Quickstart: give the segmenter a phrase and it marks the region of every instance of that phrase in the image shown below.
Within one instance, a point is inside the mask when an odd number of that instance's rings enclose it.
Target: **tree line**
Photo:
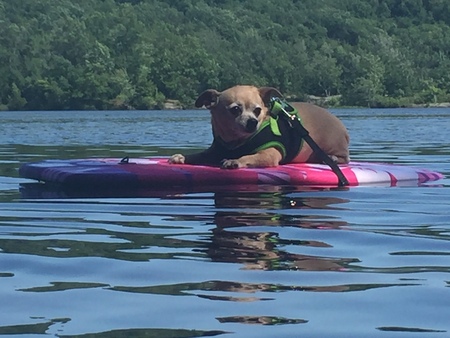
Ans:
[[[328,103],[338,105],[382,107],[450,101],[450,1],[445,0],[111,0],[0,0],[0,110],[129,109],[160,109],[168,99],[179,100],[184,107],[190,107],[198,94],[208,88],[222,89],[238,84],[268,85],[276,87],[292,99],[301,100],[310,95],[332,98]]]

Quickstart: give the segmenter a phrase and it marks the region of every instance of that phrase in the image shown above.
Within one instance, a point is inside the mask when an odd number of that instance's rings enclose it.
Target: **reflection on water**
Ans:
[[[208,256],[215,261],[241,263],[248,269],[275,270],[291,270],[328,271],[344,269],[347,264],[356,261],[352,259],[338,259],[289,253],[281,248],[292,246],[300,246],[322,248],[332,247],[329,244],[319,241],[298,240],[286,238],[280,238],[277,230],[278,226],[314,229],[337,229],[346,225],[345,222],[325,219],[317,215],[310,215],[306,216],[298,212],[304,209],[331,209],[333,204],[341,204],[347,201],[337,198],[330,197],[314,198],[292,198],[280,192],[274,193],[265,192],[261,194],[243,194],[227,192],[214,194],[215,207],[219,209],[226,209],[237,208],[231,211],[217,211],[214,216],[214,223],[217,227],[212,230],[207,251]],[[297,211],[293,213],[287,213],[279,214],[273,211],[279,209]],[[267,229],[273,231],[258,231],[262,222]]]
[[[101,115],[114,131],[109,139],[106,132],[96,136],[92,128],[103,128],[98,117],[83,117],[86,135],[84,143],[78,120],[65,117],[63,131],[51,130],[52,136],[20,131],[27,124],[14,116],[7,119],[16,135],[14,141],[0,137],[0,317],[0,336],[111,337],[189,337],[212,336],[263,337],[371,337],[444,336],[450,332],[448,317],[448,299],[450,263],[450,199],[449,180],[445,179],[436,186],[385,188],[318,189],[295,187],[239,187],[190,191],[133,191],[110,194],[96,191],[89,196],[32,183],[17,177],[17,168],[21,162],[48,158],[117,157],[131,153],[135,156],[168,155],[177,150],[169,134],[152,141],[144,128],[137,140],[147,140],[143,147],[131,139],[126,146],[119,129],[127,130],[133,118],[154,131],[173,122],[173,118],[149,115],[137,112],[131,116]],[[447,121],[449,115],[440,110],[427,117],[428,123],[419,128],[415,124],[426,117],[389,112],[357,111],[341,110],[340,114],[351,130],[354,160],[383,160],[424,166],[450,175],[450,145],[445,136],[436,133],[435,125]],[[193,120],[181,119],[180,138],[190,152],[208,143],[209,128],[199,129],[199,144],[189,141],[193,124],[208,123],[208,115],[199,111]],[[40,116],[36,123],[48,133],[54,124]],[[70,140],[46,144],[57,136]],[[52,119],[58,121],[64,118],[52,112]],[[369,122],[374,129],[364,129]]]
[[[238,328],[223,328],[219,325],[257,324],[263,327],[274,326],[311,325],[315,314],[306,294],[363,294],[358,298],[372,302],[380,290],[423,289],[433,278],[426,273],[442,274],[450,272],[449,265],[444,263],[448,257],[448,233],[438,226],[424,226],[412,222],[409,228],[393,224],[387,227],[354,223],[346,213],[367,214],[372,202],[369,198],[358,200],[356,196],[372,189],[362,189],[353,195],[351,190],[280,190],[270,193],[267,186],[261,191],[198,193],[140,199],[86,199],[26,200],[1,204],[2,232],[0,243],[3,257],[16,257],[4,266],[1,277],[22,280],[24,275],[35,276],[32,283],[21,281],[13,293],[37,295],[65,294],[55,299],[71,298],[88,291],[103,300],[105,291],[148,298],[149,303],[164,301],[170,308],[179,303],[199,306],[203,301],[216,303],[212,315],[217,324],[198,325],[193,327],[210,327],[214,330],[145,329],[109,330],[100,331],[93,336],[159,335],[163,337],[190,337],[218,335],[230,332],[243,332]],[[38,320],[37,324],[6,326],[3,332],[37,333],[52,332],[56,326],[64,331],[81,317],[77,310],[62,319]],[[443,332],[446,326],[376,326],[374,321],[371,328],[381,332],[392,331]],[[273,305],[253,309],[219,310],[226,304],[278,304],[289,311],[274,311]],[[402,194],[401,189],[383,189],[376,194]],[[393,199],[375,208],[401,210],[392,206]],[[246,275],[247,271],[271,272],[270,276]],[[115,302],[123,297],[110,295],[103,302]],[[304,304],[301,310],[283,294]],[[190,316],[183,313],[180,317],[184,328]],[[40,256],[58,260],[43,260],[34,267]],[[434,189],[419,188],[432,195]],[[138,270],[127,264],[140,263]],[[407,291],[410,297],[418,291]],[[428,215],[430,220],[441,216]],[[56,318],[49,313],[45,318]],[[150,262],[159,262],[155,268]],[[223,269],[223,263],[232,267]],[[70,258],[80,261],[70,263]],[[140,305],[143,312],[148,307]]]
[[[216,331],[181,330],[153,329],[128,329],[126,330],[113,330],[96,334],[82,335],[63,335],[58,334],[58,337],[65,338],[80,338],[84,337],[99,338],[106,338],[115,337],[119,338],[140,337],[175,337],[179,338],[200,337],[208,337],[221,335],[228,332]],[[20,336],[29,335],[47,335],[53,326],[59,325],[62,326],[71,320],[63,317],[62,319],[53,319],[43,323],[24,325],[18,325],[0,328],[0,335],[22,335]]]

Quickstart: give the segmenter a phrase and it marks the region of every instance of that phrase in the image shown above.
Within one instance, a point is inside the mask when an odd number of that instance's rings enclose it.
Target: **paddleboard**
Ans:
[[[275,167],[261,168],[224,169],[210,166],[169,164],[166,158],[155,157],[153,158],[96,158],[61,160],[48,160],[26,163],[19,168],[19,173],[21,177],[74,189],[93,189],[106,188],[111,189],[164,188],[214,186],[255,185],[281,185],[334,187],[338,185],[337,175],[325,164],[288,164]],[[418,185],[443,178],[443,174],[425,169],[409,166],[379,163],[361,162],[351,162],[345,165],[340,165],[341,170],[349,182],[350,186],[366,185],[395,186],[404,184],[411,185]]]

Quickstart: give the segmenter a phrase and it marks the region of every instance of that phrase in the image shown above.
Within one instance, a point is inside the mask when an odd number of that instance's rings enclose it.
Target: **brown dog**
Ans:
[[[262,167],[276,166],[285,163],[321,163],[322,161],[306,142],[302,142],[300,133],[293,135],[285,136],[292,133],[291,128],[280,123],[280,117],[276,120],[270,117],[269,105],[272,97],[282,97],[281,93],[275,88],[267,87],[257,88],[253,86],[235,86],[222,92],[212,89],[203,92],[195,102],[196,107],[204,106],[210,109],[214,141],[210,147],[203,152],[184,156],[180,154],[175,154],[169,159],[169,163],[184,164],[204,164],[217,165],[221,164],[223,168]],[[322,150],[337,163],[349,163],[349,138],[347,130],[339,119],[324,109],[308,103],[296,103],[291,105],[297,109],[302,124]]]

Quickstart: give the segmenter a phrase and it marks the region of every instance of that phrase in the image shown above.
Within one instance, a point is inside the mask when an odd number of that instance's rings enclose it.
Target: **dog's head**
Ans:
[[[283,95],[276,89],[271,87],[265,87],[259,88],[252,86],[235,86],[222,92],[212,89],[207,90],[198,97],[195,103],[195,107],[205,107],[210,109],[212,118],[212,127],[215,135],[219,136],[226,142],[230,142],[243,140],[251,136],[268,116],[268,106],[271,98],[275,96],[280,97]]]

